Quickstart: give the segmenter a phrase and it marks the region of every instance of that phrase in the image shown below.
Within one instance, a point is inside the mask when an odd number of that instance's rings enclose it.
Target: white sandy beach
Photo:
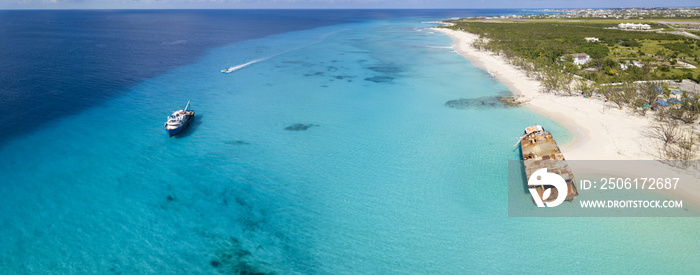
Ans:
[[[514,94],[523,95],[527,101],[526,106],[535,112],[554,121],[568,129],[574,136],[573,141],[559,145],[567,160],[659,160],[659,150],[662,141],[651,136],[651,129],[654,123],[653,114],[649,113],[644,117],[635,114],[630,110],[621,110],[611,103],[604,105],[604,100],[593,98],[584,98],[580,96],[566,96],[547,93],[542,93],[539,81],[529,77],[522,71],[511,65],[501,56],[485,51],[480,51],[471,46],[472,42],[478,38],[477,34],[441,28],[432,29],[446,34],[454,40],[453,49],[466,58],[474,65],[490,72],[500,81],[506,85]],[[700,205],[700,185],[696,183],[680,185],[674,192],[672,196],[690,200],[694,205]],[[520,133],[513,133],[514,141]],[[532,124],[538,124],[534,120]]]

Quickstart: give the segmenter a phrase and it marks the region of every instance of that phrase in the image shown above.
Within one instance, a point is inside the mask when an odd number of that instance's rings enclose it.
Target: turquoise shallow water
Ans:
[[[190,274],[259,272],[289,274],[397,274],[515,272],[533,273],[542,270],[557,272],[693,273],[700,270],[700,235],[696,218],[507,218],[507,160],[519,158],[511,145],[527,125],[543,124],[562,142],[571,138],[568,132],[552,122],[521,108],[489,108],[455,109],[445,107],[447,100],[495,96],[508,90],[448,48],[450,38],[423,29],[426,25],[409,19],[376,21],[332,26],[245,41],[212,50],[201,60],[135,86],[130,92],[73,116],[65,117],[2,147],[4,184],[0,186],[0,267],[7,273],[181,273]],[[191,99],[197,119],[184,134],[169,139],[161,127],[167,115]],[[220,74],[219,69],[263,59],[231,74]],[[283,128],[298,123],[315,125],[304,131],[287,131]]]

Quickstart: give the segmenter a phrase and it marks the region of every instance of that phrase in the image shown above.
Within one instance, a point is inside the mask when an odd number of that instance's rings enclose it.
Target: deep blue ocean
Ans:
[[[281,10],[210,10],[202,11],[151,10],[147,11],[0,11],[0,61],[0,108],[8,111],[4,119],[0,120],[0,143],[9,137],[25,134],[40,127],[42,123],[64,116],[77,113],[126,91],[146,79],[158,76],[176,67],[192,63],[204,55],[207,50],[228,44],[288,32],[345,23],[367,20],[417,16],[429,18],[449,18],[480,13],[497,14],[501,12],[516,13],[527,12],[520,10],[483,10],[479,11],[369,10],[301,10],[292,12]]]
[[[450,49],[451,39],[426,28],[436,25],[423,22],[467,16],[530,13],[522,10],[168,10],[164,11],[0,11],[0,106],[4,111],[0,129],[0,274],[422,274],[533,273],[543,270],[556,273],[697,273],[700,269],[700,220],[691,218],[509,218],[507,214],[507,161],[519,157],[512,145],[525,127],[542,123],[562,143],[572,138],[564,128],[526,109],[500,107],[494,97],[509,93],[506,87]],[[195,121],[183,134],[169,138],[162,127],[168,115],[188,102],[197,113]],[[246,64],[228,75],[219,70]]]

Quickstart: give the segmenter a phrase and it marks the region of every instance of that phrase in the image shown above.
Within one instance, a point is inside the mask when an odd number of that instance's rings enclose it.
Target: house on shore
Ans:
[[[586,42],[600,42],[598,38],[594,37],[586,37],[584,38]]]
[[[626,61],[625,63],[621,63],[619,64],[620,66],[623,70],[627,70],[630,66],[635,66],[640,68],[644,66],[643,65],[640,61],[634,60],[630,63],[630,61]]]
[[[572,56],[574,64],[580,66],[585,64],[591,61],[591,59],[589,55],[584,53],[576,53],[574,54],[570,54],[570,56]],[[562,62],[566,60],[566,55],[561,57],[560,58],[560,59]]]

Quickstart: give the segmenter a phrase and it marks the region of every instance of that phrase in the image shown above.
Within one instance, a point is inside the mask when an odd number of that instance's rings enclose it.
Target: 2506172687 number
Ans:
[[[602,178],[600,182],[602,183],[600,189],[609,190],[622,189],[676,189],[680,178]]]

